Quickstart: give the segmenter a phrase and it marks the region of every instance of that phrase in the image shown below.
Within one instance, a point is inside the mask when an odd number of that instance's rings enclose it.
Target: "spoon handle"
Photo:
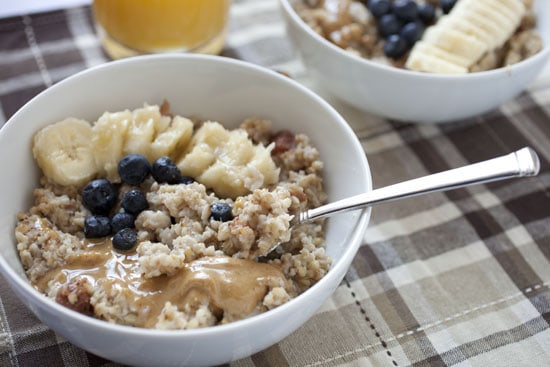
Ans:
[[[488,160],[406,181],[347,198],[300,213],[299,222],[301,223],[325,217],[337,213],[359,209],[376,204],[438,191],[444,191],[457,188],[516,177],[533,176],[538,174],[540,167],[539,159],[535,151],[529,146],[509,154]]]

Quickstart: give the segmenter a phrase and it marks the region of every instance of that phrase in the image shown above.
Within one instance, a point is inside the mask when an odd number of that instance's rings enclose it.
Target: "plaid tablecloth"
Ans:
[[[375,207],[370,226],[352,266],[336,292],[304,326],[278,344],[257,354],[231,364],[239,366],[550,366],[550,118],[550,67],[533,83],[528,91],[498,110],[477,118],[444,125],[420,125],[387,121],[347,107],[316,86],[292,51],[275,0],[234,0],[231,11],[231,24],[225,55],[284,71],[322,95],[340,111],[357,133],[368,157],[376,187],[490,158],[529,145],[540,153],[542,168],[539,177],[497,183],[415,198]],[[0,123],[4,122],[29,99],[52,84],[80,70],[108,61],[95,36],[89,7],[0,19]],[[4,280],[0,279],[0,366],[117,366],[112,363],[75,347],[39,322],[13,294]]]

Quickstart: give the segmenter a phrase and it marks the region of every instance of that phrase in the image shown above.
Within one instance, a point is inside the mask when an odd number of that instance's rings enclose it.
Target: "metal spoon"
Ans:
[[[541,168],[538,156],[532,148],[526,147],[509,154],[488,160],[402,182],[377,189],[361,194],[347,198],[296,214],[291,222],[291,229],[298,225],[335,214],[363,208],[376,204],[439,191],[444,191],[462,187],[496,181],[515,177],[536,176]],[[276,244],[270,251],[280,245]]]

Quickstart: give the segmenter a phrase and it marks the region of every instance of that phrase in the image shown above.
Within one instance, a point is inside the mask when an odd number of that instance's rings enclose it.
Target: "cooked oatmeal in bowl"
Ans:
[[[182,116],[170,114],[165,104],[104,113],[94,123],[68,118],[39,130],[33,138],[33,154],[43,174],[40,187],[33,190],[34,204],[29,210],[18,214],[15,232],[19,254],[29,280],[35,288],[60,304],[78,312],[116,324],[159,329],[186,329],[218,325],[250,317],[281,305],[308,289],[326,274],[332,262],[324,249],[324,227],[322,222],[303,225],[291,232],[289,227],[293,212],[322,205],[326,200],[319,152],[306,135],[285,130],[273,132],[270,120],[246,118],[237,129],[227,130],[219,122],[191,120]]]
[[[298,15],[318,34],[351,54],[384,64],[410,70],[433,73],[456,74],[484,71],[511,65],[531,57],[543,49],[543,41],[536,28],[537,17],[533,9],[533,0],[392,0],[296,0],[292,3]]]

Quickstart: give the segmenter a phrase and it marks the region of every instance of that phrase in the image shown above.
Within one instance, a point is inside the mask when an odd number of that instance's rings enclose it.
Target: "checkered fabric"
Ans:
[[[370,163],[375,188],[500,155],[530,145],[540,154],[542,169],[538,177],[494,183],[409,199],[375,207],[363,243],[344,280],[334,294],[306,324],[280,343],[250,357],[234,362],[231,366],[496,366],[550,366],[550,84],[550,67],[533,83],[527,92],[493,112],[473,119],[442,125],[420,125],[394,122],[370,116],[346,106],[315,85],[295,55],[286,36],[276,0],[235,0],[232,5],[230,30],[224,55],[241,59],[286,72],[324,97],[340,111],[357,133]],[[0,19],[0,123],[4,122],[29,99],[52,84],[81,70],[108,61],[95,36],[89,7]],[[40,323],[15,296],[0,278],[0,366],[118,366],[77,348]]]

